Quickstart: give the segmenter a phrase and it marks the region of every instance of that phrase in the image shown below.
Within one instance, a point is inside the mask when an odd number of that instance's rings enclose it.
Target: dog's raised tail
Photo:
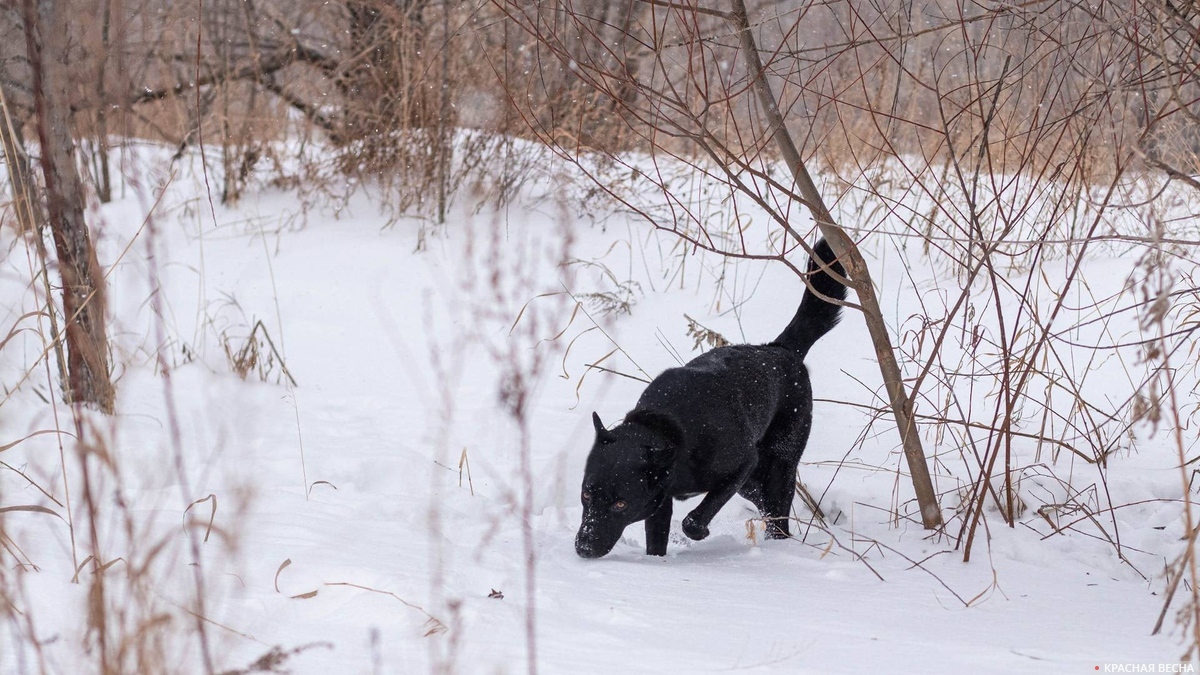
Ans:
[[[847,288],[823,270],[816,260],[810,258],[807,275],[811,288],[806,288],[795,316],[773,344],[778,344],[798,352],[803,358],[814,343],[836,326],[840,319],[841,306],[827,301],[816,293],[835,300],[844,300]],[[836,273],[844,277],[845,270],[824,238],[812,248],[817,257]]]

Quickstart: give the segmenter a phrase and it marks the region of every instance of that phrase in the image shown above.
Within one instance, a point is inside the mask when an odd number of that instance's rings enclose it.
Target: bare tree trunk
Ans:
[[[867,264],[852,239],[835,222],[803,163],[798,150],[785,125],[759,55],[758,48],[750,29],[747,11],[743,0],[731,0],[732,12],[729,18],[738,32],[756,91],[770,127],[769,132],[782,155],[816,224],[848,272],[852,287],[857,293],[872,340],[890,403],[902,440],[905,454],[925,529],[935,529],[943,523],[918,431],[912,413],[912,402],[904,388],[901,374],[881,311]]]
[[[442,21],[443,39],[447,41],[441,48],[438,116],[436,124],[437,134],[437,144],[435,160],[437,164],[437,223],[445,224],[449,187],[449,177],[453,151],[452,138],[456,120],[450,102],[449,54],[450,24],[449,20],[450,12],[449,3],[443,3],[442,12]]]
[[[61,275],[68,361],[68,381],[64,389],[70,403],[92,403],[105,412],[112,412],[115,393],[110,378],[109,357],[106,330],[104,280],[84,217],[84,189],[76,168],[68,102],[66,50],[62,43],[67,31],[66,8],[61,0],[23,0],[26,45],[32,73],[32,85],[47,206],[47,215],[54,241]],[[47,49],[46,36],[52,41]]]
[[[111,0],[103,0],[101,16],[101,52],[98,57],[96,94],[97,98],[96,125],[96,152],[99,164],[99,175],[95,177],[97,196],[102,203],[108,203],[112,200],[111,173],[109,163],[108,123],[109,101],[107,90],[107,64],[110,50]]]

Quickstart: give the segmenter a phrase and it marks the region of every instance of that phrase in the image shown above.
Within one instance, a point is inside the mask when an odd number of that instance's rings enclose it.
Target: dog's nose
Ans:
[[[607,551],[598,549],[590,538],[585,536],[584,532],[580,531],[576,537],[575,546],[577,554],[581,557],[587,559],[597,558],[603,556]]]
[[[576,544],[576,551],[579,556],[586,559],[591,559],[598,558],[604,555],[604,553],[591,547],[591,545],[586,543],[578,542]]]

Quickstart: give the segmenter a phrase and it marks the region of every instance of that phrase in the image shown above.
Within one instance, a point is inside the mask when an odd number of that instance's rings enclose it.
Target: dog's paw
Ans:
[[[694,515],[690,514],[683,519],[682,528],[686,536],[697,541],[702,540],[709,536],[709,529],[706,524],[702,524],[696,519]]]

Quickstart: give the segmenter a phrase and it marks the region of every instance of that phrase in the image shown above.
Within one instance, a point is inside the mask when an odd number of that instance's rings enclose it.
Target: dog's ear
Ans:
[[[661,452],[654,454],[664,454],[668,456],[673,456],[676,450],[683,443],[683,427],[671,416],[660,412],[634,410],[626,416],[625,421],[647,428],[662,440],[664,447],[653,449]]]
[[[605,444],[610,443],[613,439],[612,431],[607,430],[596,412],[593,412],[592,419],[596,434],[596,439],[598,443]]]

